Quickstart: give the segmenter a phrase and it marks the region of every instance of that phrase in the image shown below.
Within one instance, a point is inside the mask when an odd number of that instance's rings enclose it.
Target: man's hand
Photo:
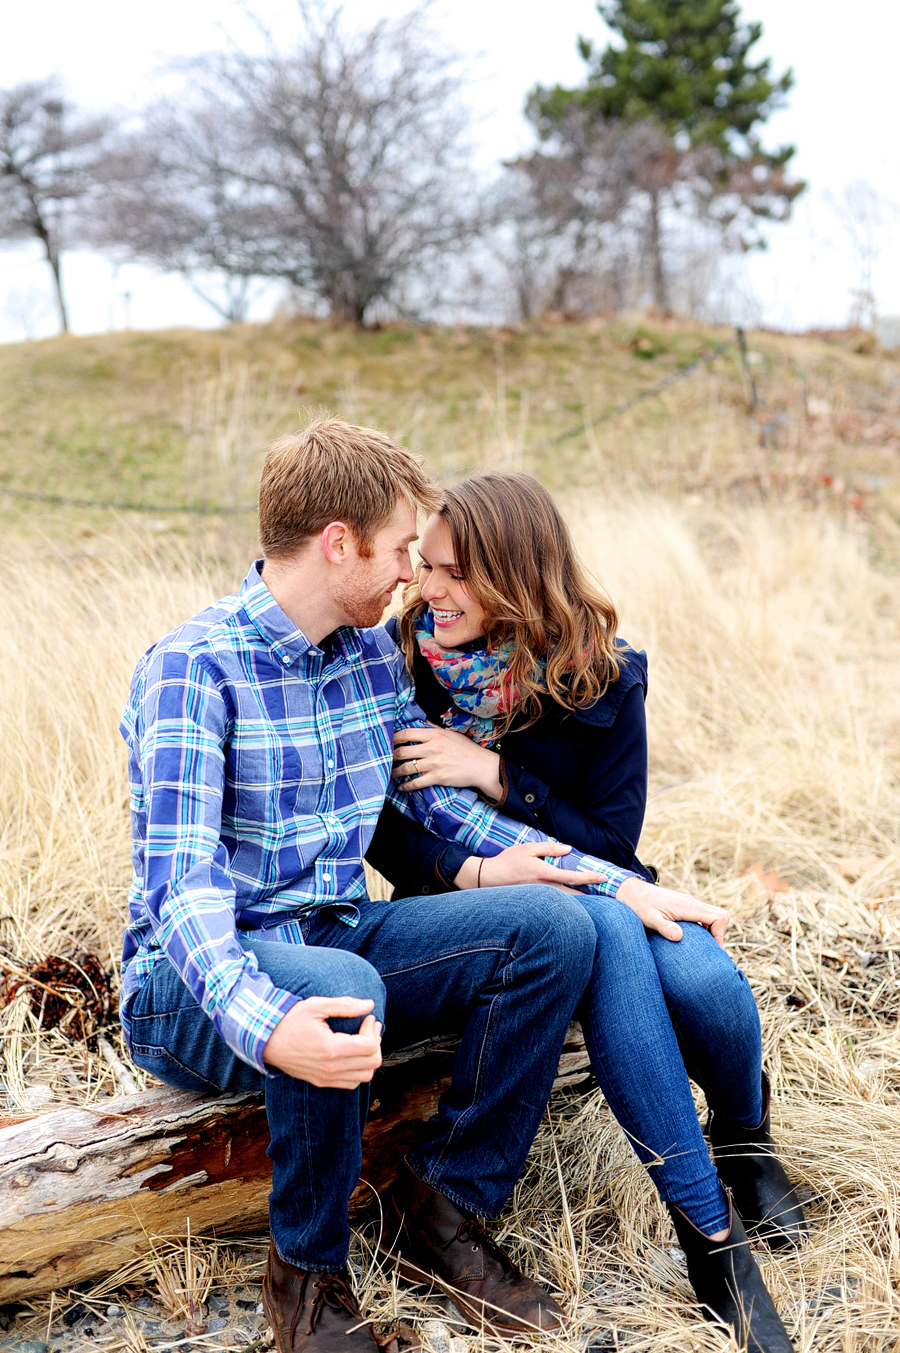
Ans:
[[[676,922],[680,920],[697,922],[709,930],[716,941],[721,945],[731,916],[724,909],[705,903],[685,894],[651,884],[635,876],[630,876],[618,889],[616,897],[635,911],[646,927],[673,941],[681,940],[683,932]]]
[[[265,1045],[263,1059],[266,1064],[320,1088],[356,1089],[361,1082],[370,1082],[381,1063],[381,1026],[371,1013],[374,1001],[343,997],[339,998],[311,997],[296,1003],[278,1024]],[[332,1031],[326,1020],[333,1018],[359,1018],[365,1015],[358,1033],[354,1035]]]
[[[500,776],[500,756],[457,731],[430,726],[404,729],[394,735],[394,762],[392,772],[393,778],[412,777],[398,786],[406,791],[441,785],[479,790],[490,799],[499,800],[503,792]]]
[[[458,888],[495,887],[527,883],[550,884],[573,892],[577,887],[605,880],[606,875],[558,868],[546,862],[546,856],[561,857],[571,852],[571,846],[555,842],[544,841],[516,845],[505,849],[495,856],[480,858],[471,856],[466,860],[453,881]],[[481,867],[479,880],[479,863]]]

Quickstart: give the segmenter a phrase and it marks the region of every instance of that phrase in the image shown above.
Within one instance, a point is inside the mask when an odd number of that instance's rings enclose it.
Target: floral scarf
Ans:
[[[415,620],[415,636],[420,651],[427,661],[436,678],[451,694],[453,703],[441,718],[444,726],[463,733],[482,745],[488,745],[494,740],[496,724],[516,701],[518,691],[503,678],[512,648],[508,641],[495,648],[444,648],[434,639],[434,615],[427,609]]]

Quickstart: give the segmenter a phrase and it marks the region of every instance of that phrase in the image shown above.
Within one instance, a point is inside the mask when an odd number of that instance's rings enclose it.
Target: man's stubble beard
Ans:
[[[362,572],[359,576],[350,579],[335,591],[334,597],[347,617],[347,623],[353,627],[366,628],[373,627],[380,622],[385,608],[384,597],[387,587],[383,584],[379,586],[368,572]]]

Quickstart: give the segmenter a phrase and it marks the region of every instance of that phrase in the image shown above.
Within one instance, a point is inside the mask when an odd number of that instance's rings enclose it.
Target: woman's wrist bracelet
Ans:
[[[481,874],[484,862],[484,856],[479,861],[479,863],[476,878],[476,888],[481,888]]]

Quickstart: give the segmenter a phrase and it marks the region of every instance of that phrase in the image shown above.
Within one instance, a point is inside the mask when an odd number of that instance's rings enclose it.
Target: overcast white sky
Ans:
[[[900,41],[900,6],[896,0],[859,0],[852,8],[833,0],[745,0],[744,17],[763,20],[764,35],[755,53],[771,55],[776,74],[792,65],[797,79],[788,108],[772,118],[763,136],[769,146],[790,141],[799,147],[794,170],[811,183],[788,226],[772,227],[770,251],[746,261],[739,282],[757,322],[788,328],[845,324],[858,272],[850,242],[826,199],[861,178],[886,199],[900,205],[896,55]],[[171,58],[222,46],[228,35],[242,44],[253,40],[243,5],[234,0],[156,0],[150,5],[111,0],[46,0],[38,6],[3,0],[0,87],[59,72],[71,96],[88,107],[139,106],[150,94],[161,67]],[[536,81],[577,83],[585,70],[574,48],[577,33],[604,38],[592,0],[517,0],[436,0],[432,19],[449,44],[470,58],[472,81],[469,93],[483,160],[487,165],[528,145],[528,132],[520,113],[525,93]],[[179,280],[129,265],[116,272],[105,258],[73,252],[63,262],[74,330],[82,333],[123,326],[127,314],[133,327],[217,324],[216,316]],[[30,247],[0,252],[0,341],[55,332],[47,267]],[[874,271],[874,288],[881,314],[900,314],[900,261],[895,230],[886,234]],[[296,29],[295,0],[251,0],[249,6],[286,39]],[[377,15],[405,13],[409,0],[347,0],[345,11],[353,21],[368,25]],[[262,301],[259,318],[272,302]]]

